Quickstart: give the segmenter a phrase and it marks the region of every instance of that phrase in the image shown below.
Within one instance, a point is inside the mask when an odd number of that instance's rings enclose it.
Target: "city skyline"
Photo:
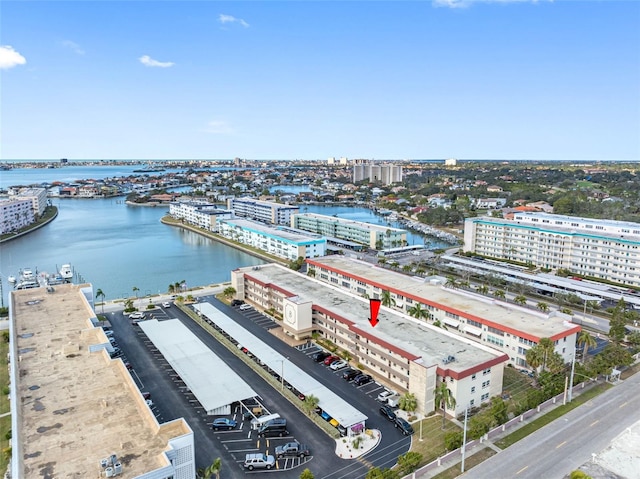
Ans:
[[[2,120],[0,159],[141,159],[145,160],[231,158],[316,160],[329,158],[408,159],[463,158],[588,161],[609,160],[640,161],[640,2],[563,2],[515,0],[439,0],[430,2],[292,2],[3,2],[1,19],[0,66],[2,73]]]

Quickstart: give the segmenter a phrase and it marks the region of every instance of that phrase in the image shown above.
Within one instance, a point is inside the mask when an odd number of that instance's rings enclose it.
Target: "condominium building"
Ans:
[[[97,321],[92,305],[94,292],[90,284],[63,284],[48,289],[42,288],[15,291],[10,294],[10,346],[11,457],[10,473],[12,478],[55,477],[122,477],[142,479],[192,479],[196,476],[194,434],[183,418],[159,423],[121,359],[111,359],[108,350],[110,343],[103,329],[94,325]]]
[[[389,185],[393,183],[397,183],[402,181],[403,173],[402,166],[390,164],[366,163],[362,164],[357,164],[353,166],[353,183],[357,182],[367,180],[385,185]]]
[[[0,200],[0,234],[7,234],[16,231],[33,223],[35,220],[33,205],[31,199],[26,198],[24,199],[20,199]]]
[[[183,220],[185,222],[199,227],[209,231],[218,231],[220,220],[229,219],[235,217],[232,211],[219,208],[217,205],[203,202],[195,202],[191,201],[187,202],[171,202],[169,212],[172,217]]]
[[[436,277],[424,279],[412,277],[391,271],[366,262],[342,256],[326,256],[328,257],[307,260],[308,266],[317,280],[360,296],[381,299],[388,303],[391,309],[421,317],[423,321],[431,323],[438,321],[451,332],[496,349],[508,355],[511,365],[527,368],[526,352],[543,338],[550,338],[555,344],[555,351],[561,355],[566,363],[571,361],[575,353],[576,337],[581,328],[569,322],[570,317],[558,312],[547,313],[503,302],[477,294],[445,287],[446,279]]]
[[[320,234],[329,238],[336,238],[341,240],[350,241],[366,246],[372,249],[388,249],[406,245],[407,232],[401,229],[329,216],[312,213],[294,214],[291,219],[291,227]]]
[[[502,392],[503,368],[508,356],[501,352],[390,309],[383,308],[378,317],[379,323],[374,327],[369,323],[370,307],[368,300],[276,264],[256,266],[233,270],[231,280],[238,297],[253,304],[258,308],[271,311],[283,317],[282,326],[286,333],[297,338],[309,337],[314,331],[338,346],[338,354],[364,367],[364,372],[372,374],[377,380],[401,392],[411,392],[416,396],[419,412],[427,414],[435,410],[435,388],[444,381],[456,400],[456,406],[446,411],[454,415],[461,414],[467,405],[477,406]]]
[[[299,208],[297,206],[259,200],[252,198],[229,198],[227,201],[227,208],[235,212],[235,216],[255,220],[265,223],[281,225],[289,225],[291,221],[291,216],[299,212]]]
[[[299,258],[311,258],[325,255],[327,242],[325,238],[282,226],[276,227],[257,222],[244,219],[228,219],[220,222],[219,227],[219,232],[222,236],[253,247],[273,255],[290,260],[295,260]]]
[[[44,212],[46,208],[48,203],[47,196],[47,189],[43,188],[22,188],[19,192],[14,198],[12,195],[12,198],[29,200],[31,202],[35,217],[41,216]]]
[[[640,287],[640,224],[636,223],[575,217],[533,212],[515,212],[512,219],[485,217],[468,218],[465,222],[464,237],[464,252],[471,252],[497,259],[514,261],[552,270],[566,269],[577,275],[614,282],[625,285]]]

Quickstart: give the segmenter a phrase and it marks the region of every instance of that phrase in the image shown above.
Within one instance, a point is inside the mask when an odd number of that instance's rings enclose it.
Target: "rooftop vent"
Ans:
[[[444,364],[448,364],[455,361],[455,357],[451,355],[448,356],[442,360]]]

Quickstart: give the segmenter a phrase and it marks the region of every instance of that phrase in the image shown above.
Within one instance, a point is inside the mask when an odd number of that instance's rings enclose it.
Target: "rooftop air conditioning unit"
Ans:
[[[114,465],[114,474],[119,475],[117,474],[122,474],[123,468],[122,469],[122,465],[120,462],[116,462]]]
[[[107,467],[104,472],[105,473],[105,477],[109,478],[114,476],[114,469],[111,467]]]

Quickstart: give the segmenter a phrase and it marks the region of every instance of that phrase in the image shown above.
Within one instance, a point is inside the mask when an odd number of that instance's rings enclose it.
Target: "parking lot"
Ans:
[[[277,340],[268,330],[278,326],[272,319],[248,307],[244,311],[224,305],[211,297],[210,302],[257,335],[263,334],[265,342],[271,342],[294,360],[299,355],[300,366],[329,386],[338,386],[342,397],[358,396],[357,401],[373,402],[366,413],[370,418],[368,426],[383,430],[383,442],[377,449],[366,455],[366,461],[348,461],[335,456],[335,441],[312,424],[298,408],[282,398],[279,393],[224,346],[184,314],[178,307],[156,308],[151,312],[145,311],[146,320],[152,317],[160,321],[176,318],[182,322],[222,359],[241,375],[259,395],[253,403],[235,404],[228,419],[237,421],[233,429],[213,431],[211,425],[218,416],[209,416],[181,379],[164,359],[139,327],[120,312],[111,313],[110,321],[113,325],[115,342],[122,352],[122,359],[130,365],[131,375],[141,391],[150,393],[150,408],[160,423],[183,416],[194,430],[197,467],[207,467],[217,456],[223,460],[223,477],[239,477],[263,471],[243,469],[245,455],[258,453],[273,454],[277,446],[296,440],[309,445],[310,455],[303,457],[284,457],[276,460],[274,471],[286,478],[297,478],[304,467],[309,467],[317,477],[346,478],[364,476],[371,464],[387,468],[394,464],[397,456],[407,451],[409,444],[388,422],[383,422],[378,411],[379,405],[374,400],[382,386],[374,382],[359,387],[349,384],[340,377],[340,371],[332,371],[327,367],[319,365],[306,356],[319,348],[310,342],[296,350]],[[287,419],[288,434],[281,437],[259,438],[246,413],[260,407],[262,415],[275,412]]]

